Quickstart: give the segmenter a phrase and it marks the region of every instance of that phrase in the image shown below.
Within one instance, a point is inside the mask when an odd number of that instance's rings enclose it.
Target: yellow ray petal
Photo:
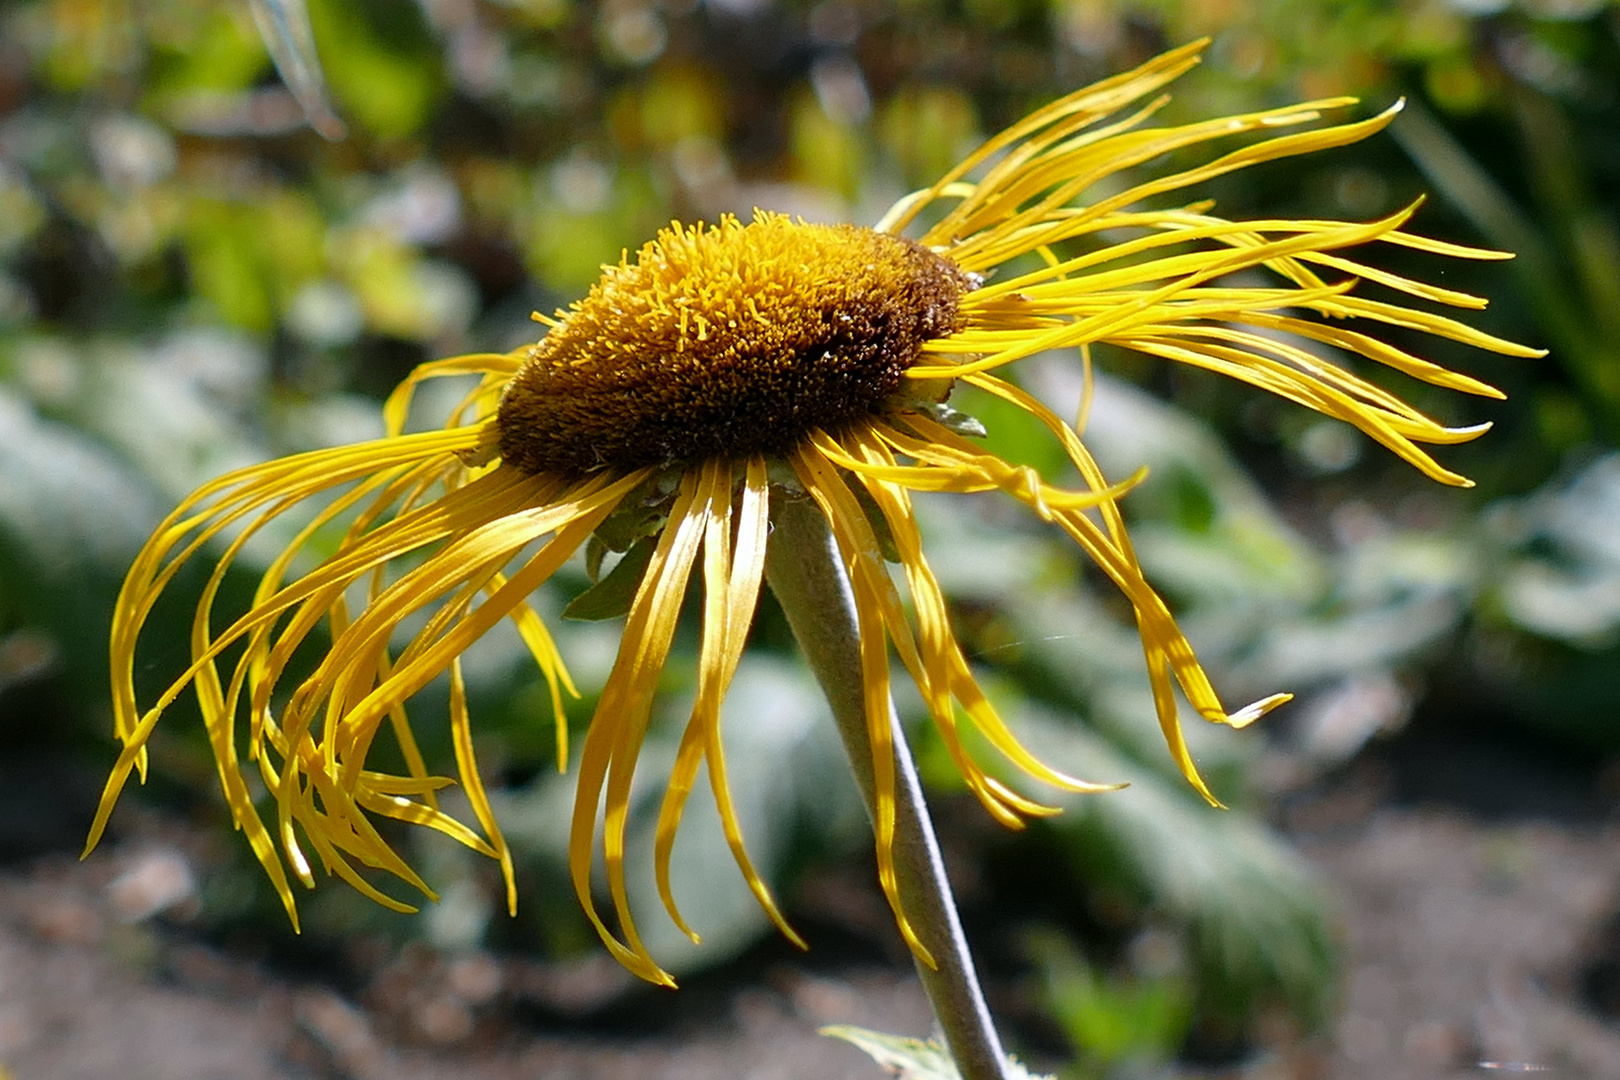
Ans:
[[[898,610],[898,601],[884,596],[893,591],[876,542],[854,498],[826,461],[803,445],[788,456],[800,484],[825,514],[848,570],[857,616],[868,740],[872,755],[874,794],[873,820],[879,881],[904,940],[916,956],[931,968],[936,966],[931,953],[921,941],[904,910],[894,859],[897,781],[894,754],[894,733],[885,628],[889,613]],[[928,692],[927,675],[911,648],[912,675],[926,696]]]
[[[930,682],[929,707],[955,760],[977,796],[997,819],[1016,825],[1019,812],[1052,812],[1049,808],[1019,798],[1015,807],[1004,796],[1005,789],[991,781],[965,752],[957,733],[953,699],[960,700],[974,723],[997,750],[1034,778],[1069,790],[1086,791],[1105,789],[1054,770],[1031,755],[1004,725],[977,686],[949,624],[944,596],[925,558],[915,517],[904,489],[879,481],[865,483],[883,515],[897,546],[912,595],[919,629],[919,644]],[[854,451],[873,464],[888,465],[892,460],[877,433],[854,430],[847,437]]]
[[[606,946],[619,961],[646,980],[673,987],[674,979],[653,960],[640,939],[630,913],[623,871],[625,831],[629,815],[630,783],[650,713],[652,699],[669,648],[684,591],[709,515],[707,500],[698,499],[698,475],[690,470],[685,475],[631,608],[617,658],[586,735],[579,765],[579,778],[570,832],[569,867],[577,898]],[[605,791],[603,853],[609,887],[624,940],[611,933],[595,906],[590,884],[598,808]]]

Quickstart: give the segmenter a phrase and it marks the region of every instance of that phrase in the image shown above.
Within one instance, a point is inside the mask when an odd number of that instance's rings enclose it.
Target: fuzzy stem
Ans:
[[[767,581],[785,612],[794,635],[826,695],[869,815],[875,815],[874,773],[865,715],[857,617],[847,575],[823,514],[810,499],[781,498],[775,504],[766,570]],[[917,935],[938,963],[936,970],[917,960],[916,967],[963,1080],[1007,1080],[1006,1061],[974,970],[911,755],[891,702],[889,719],[894,731],[896,786],[896,833],[894,851],[901,897]]]

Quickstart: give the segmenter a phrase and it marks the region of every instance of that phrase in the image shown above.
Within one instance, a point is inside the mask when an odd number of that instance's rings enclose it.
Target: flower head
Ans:
[[[460,654],[501,620],[512,621],[552,690],[560,764],[568,761],[562,697],[575,692],[555,643],[527,598],[582,548],[619,550],[637,580],[620,647],[580,753],[568,859],[578,898],[612,953],[645,979],[671,981],[637,937],[622,865],[632,778],[688,582],[699,575],[704,592],[697,692],[662,806],[655,859],[666,907],[685,929],[668,887],[668,858],[684,804],[703,766],[746,882],[784,933],[791,932],[747,855],[730,796],[719,727],[720,704],[739,662],[762,582],[773,500],[809,497],[828,521],[855,594],[874,757],[885,761],[891,649],[915,684],[970,790],[1004,824],[1053,811],[990,776],[963,746],[964,722],[1029,776],[1067,790],[1098,789],[1036,760],[1000,720],[956,641],[913,514],[911,492],[1001,492],[1070,536],[1133,605],[1163,735],[1186,778],[1212,802],[1181,736],[1175,690],[1207,721],[1242,726],[1287,698],[1280,694],[1229,713],[1134,556],[1118,501],[1142,477],[1106,478],[1073,425],[1002,372],[1042,351],[1105,343],[1222,373],[1352,424],[1440,482],[1465,484],[1424,449],[1471,439],[1485,427],[1446,428],[1349,369],[1356,356],[1432,384],[1493,398],[1498,392],[1367,334],[1394,325],[1521,357],[1536,354],[1431,311],[1364,295],[1367,284],[1433,304],[1479,309],[1484,301],[1376,269],[1346,252],[1376,242],[1457,258],[1504,258],[1405,232],[1411,209],[1374,222],[1221,219],[1206,202],[1155,209],[1154,199],[1257,162],[1353,143],[1393,118],[1312,127],[1339,99],[1179,126],[1151,127],[1163,87],[1198,61],[1196,44],[1052,103],[986,143],[932,187],[903,199],[875,228],[813,225],[774,214],[666,229],[555,318],[533,348],[425,363],[386,404],[387,438],[250,466],[202,487],[168,518],[138,556],[117,603],[111,645],[116,732],[123,744],[91,835],[93,844],[165,708],[189,690],[201,707],[231,811],[296,921],[291,877],[313,886],[311,859],[385,905],[404,908],[360,872],[373,867],[433,895],[374,825],[382,817],[428,826],[502,862],[512,903],[511,860],[475,767]],[[179,569],[208,548],[215,562],[193,619],[190,664],[153,703],[137,703],[133,674],[141,626]],[[943,403],[954,383],[967,383],[1028,411],[1064,450],[1076,478],[1066,486],[980,448]],[[475,820],[458,821],[434,795],[453,780],[429,774],[405,709],[412,696],[445,677],[458,775]],[[214,605],[227,571],[253,536],[309,501],[317,507],[265,571],[247,608],[216,619]],[[402,433],[413,392],[426,379],[478,376],[442,431]],[[918,950],[894,882],[892,777],[879,768],[876,830],[880,876],[901,930]],[[1205,163],[1130,185],[1117,176],[1172,151],[1217,141],[1227,150]],[[408,766],[402,775],[370,768],[368,751],[386,728]],[[590,877],[601,853],[618,929],[598,912]],[[291,670],[293,654],[317,631],[331,639],[312,671]],[[330,550],[308,570],[292,569],[319,541]],[[268,796],[262,812],[244,770],[256,769]]]

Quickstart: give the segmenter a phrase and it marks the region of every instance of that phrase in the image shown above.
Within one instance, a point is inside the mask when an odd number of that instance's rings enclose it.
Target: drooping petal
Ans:
[[[897,778],[894,754],[894,725],[886,636],[891,634],[904,663],[926,696],[929,691],[926,671],[921,663],[875,536],[850,490],[827,460],[804,444],[788,456],[800,485],[826,516],[849,577],[857,615],[868,742],[872,756],[874,797],[872,810],[879,881],[904,940],[916,956],[930,967],[935,966],[930,952],[921,941],[907,915],[900,894],[894,856]]]
[[[1110,790],[1116,785],[1096,785],[1056,771],[1029,753],[999,718],[976,684],[949,623],[944,595],[924,555],[915,515],[904,487],[875,477],[862,479],[877,504],[894,539],[908,583],[919,631],[918,640],[923,666],[928,675],[929,710],[970,787],[997,819],[1016,826],[1019,814],[1049,814],[1054,809],[1016,795],[986,775],[968,755],[957,732],[955,705],[959,701],[980,733],[1018,767],[1036,779],[1070,791],[1087,792]],[[856,430],[847,435],[852,450],[873,466],[893,467],[893,459],[876,433]]]
[[[768,917],[789,940],[803,949],[806,943],[788,924],[769,889],[748,857],[728,780],[720,731],[720,705],[738,666],[763,579],[769,507],[767,465],[757,454],[746,463],[737,507],[732,506],[730,463],[711,488],[716,512],[711,515],[704,540],[705,607],[697,689],[693,712],[684,730],[661,809],[655,835],[655,876],[661,897],[675,924],[695,942],[699,939],[679,913],[670,884],[670,864],[676,831],[700,761],[706,763],[724,834],[743,877]],[[709,462],[704,470],[719,469],[722,463]]]
[[[696,469],[685,474],[628,615],[618,654],[583,743],[569,841],[569,865],[576,895],[603,942],[621,963],[649,981],[673,987],[673,977],[655,962],[640,939],[630,911],[624,871],[625,839],[636,760],[647,730],[654,695],[669,650],[687,583],[711,514],[712,477],[703,480]],[[603,806],[602,847],[609,889],[617,913],[622,941],[606,926],[590,892],[599,804]]]
[[[405,700],[447,670],[452,676],[451,731],[465,727],[465,699],[452,666],[469,643],[504,617],[524,626],[532,617],[525,601],[640,478],[600,476],[575,484],[498,469],[468,473],[463,460],[487,439],[485,426],[475,423],[312,453],[241,470],[199,490],[154,534],[127,577],[111,639],[116,730],[126,746],[108,782],[90,840],[96,842],[123,782],[144,762],[144,743],[165,709],[188,688],[197,696],[227,802],[297,925],[283,860],[305,884],[313,884],[306,843],[325,868],[381,902],[408,910],[365,881],[351,860],[389,873],[429,896],[433,895],[369,822],[375,814],[433,828],[495,858],[502,850],[464,733],[456,739],[459,770],[485,838],[438,809],[434,791],[450,781],[429,776],[405,713]],[[133,681],[137,638],[154,605],[180,569],[225,535],[230,537],[206,581],[192,623],[190,666],[137,716]],[[262,573],[249,609],[222,628],[213,626],[214,600],[245,547],[306,501],[330,497]],[[324,623],[333,642],[323,660],[281,703],[276,689],[299,647]],[[364,766],[378,725],[387,722],[397,739],[409,775],[393,778]],[[241,721],[246,720],[247,751],[277,804],[275,828],[266,828],[241,771]],[[560,660],[531,626],[526,636],[550,682],[567,683]],[[400,620],[427,611],[426,625],[397,657],[388,648]],[[335,550],[302,576],[292,576],[294,562],[328,543],[331,529],[348,520]],[[507,580],[503,568],[524,546],[552,531],[559,534]],[[383,569],[411,557],[421,564],[388,583]],[[367,581],[365,608],[350,616],[351,587]],[[237,651],[227,679],[219,666],[231,649]],[[487,372],[488,362],[461,364],[462,371]]]
[[[1222,705],[1193,650],[1162,599],[1147,581],[1133,550],[1121,512],[1116,502],[1106,501],[1097,507],[1105,526],[1099,527],[1081,511],[1057,511],[1053,518],[1081,546],[1098,566],[1126,595],[1135,610],[1162,732],[1183,775],[1210,803],[1219,803],[1198,773],[1181,731],[1171,682],[1172,676],[1196,711],[1210,722],[1242,726],[1291,699],[1292,694],[1277,693],[1230,714]],[[1019,388],[992,376],[976,375],[969,382],[1026,410],[1056,436],[1088,484],[1099,487],[1106,483],[1100,468],[1073,431],[1047,407]],[[940,428],[934,435],[943,441],[954,437]]]

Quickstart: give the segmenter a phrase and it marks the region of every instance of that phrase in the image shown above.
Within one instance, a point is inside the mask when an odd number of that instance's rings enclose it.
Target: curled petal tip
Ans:
[[[1255,702],[1229,715],[1226,721],[1228,725],[1236,729],[1244,728],[1281,705],[1293,699],[1293,693],[1277,693]]]

